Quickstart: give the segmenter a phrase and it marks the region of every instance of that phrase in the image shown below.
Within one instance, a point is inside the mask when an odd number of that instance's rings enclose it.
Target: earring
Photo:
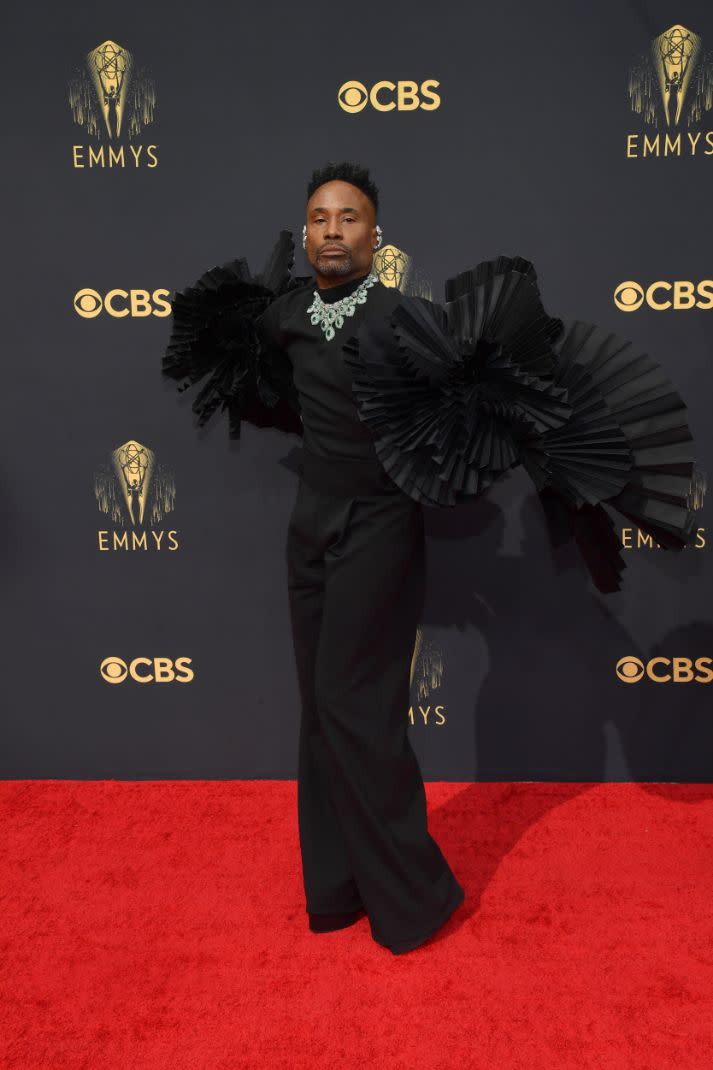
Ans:
[[[306,225],[303,225],[302,232],[302,244],[303,248],[306,248]]]
[[[382,229],[378,223],[376,227],[377,235],[377,243],[373,248],[377,249],[381,246],[382,242]]]

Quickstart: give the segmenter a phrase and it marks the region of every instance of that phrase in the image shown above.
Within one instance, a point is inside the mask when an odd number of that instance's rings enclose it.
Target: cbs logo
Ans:
[[[713,658],[705,657],[694,659],[683,657],[666,658],[662,657],[651,658],[645,663],[635,656],[628,656],[620,659],[616,665],[616,674],[623,683],[638,683],[645,677],[657,683],[674,682],[691,682],[710,683],[713,679]]]
[[[112,684],[120,684],[129,677],[136,682],[142,684],[154,682],[158,683],[173,682],[189,682],[194,679],[194,671],[190,668],[191,658],[181,657],[174,660],[168,658],[154,657],[156,658],[137,657],[128,663],[118,657],[106,657],[100,665],[100,675],[105,682]]]
[[[658,281],[651,284],[645,289],[637,282],[629,280],[618,285],[614,292],[614,301],[618,309],[625,312],[632,312],[637,310],[645,303],[653,309],[659,311],[671,309],[678,310],[690,309],[694,307],[705,310],[713,308],[713,280],[702,280],[696,284],[689,281],[675,281],[671,283],[664,281]]]
[[[103,298],[95,289],[85,288],[75,294],[73,302],[75,312],[83,318],[95,318],[104,310],[113,318],[135,317],[139,318],[148,316],[165,317],[171,314],[171,304],[167,299],[170,293],[168,289],[157,289],[151,293],[141,289],[126,290],[122,289],[111,289]]]
[[[428,111],[435,110],[440,106],[441,98],[434,90],[441,84],[436,79],[427,79],[420,84],[407,80],[402,80],[395,83],[388,80],[381,80],[368,89],[359,81],[347,81],[339,88],[337,98],[340,106],[346,113],[355,114],[363,110],[368,102],[376,111],[385,112],[394,110],[405,111],[413,111],[419,109]]]

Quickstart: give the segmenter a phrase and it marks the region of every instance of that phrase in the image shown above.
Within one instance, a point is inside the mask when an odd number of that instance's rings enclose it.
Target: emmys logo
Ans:
[[[655,541],[652,536],[638,528],[624,527],[620,531],[622,547],[627,550],[640,549],[662,549],[661,544]],[[695,532],[695,542],[685,549],[701,549],[706,547],[706,527],[698,527]]]
[[[427,79],[420,84],[407,80],[395,82],[384,80],[378,81],[369,89],[361,82],[353,80],[345,82],[337,91],[337,100],[342,110],[350,114],[361,112],[368,104],[378,112],[423,110],[430,111],[438,109],[442,98],[433,91],[441,85],[436,79]]]
[[[434,725],[442,725],[446,723],[445,708],[442,704],[432,707],[430,705],[425,707],[420,705],[417,708],[418,714],[414,713],[414,706],[409,707],[409,722],[411,725],[423,723],[425,726]]]
[[[657,281],[650,284],[645,288],[638,282],[630,280],[616,285],[613,296],[616,306],[620,311],[629,312],[637,311],[644,303],[655,311],[696,309],[707,310],[713,308],[713,280],[702,280],[696,283],[689,281]]]
[[[633,656],[620,658],[615,667],[616,674],[620,681],[628,684],[637,683],[646,678],[656,683],[688,683],[692,682],[709,683],[713,681],[713,657],[700,657],[694,660],[686,657],[653,657],[645,663],[638,658]]]
[[[155,144],[136,144],[135,140],[143,129],[153,121],[156,97],[154,85],[146,70],[137,66],[132,53],[116,42],[107,40],[93,48],[85,57],[84,63],[75,72],[69,83],[69,101],[74,122],[85,130],[99,145],[73,145],[73,167],[77,168],[143,166],[154,168],[158,163]]]
[[[653,40],[647,53],[639,57],[630,69],[628,88],[631,109],[647,125],[658,129],[654,135],[633,133],[627,135],[626,154],[628,158],[654,156],[713,155],[713,130],[703,131],[694,129],[713,106],[713,55],[703,50],[702,40],[695,32],[680,24],[674,24]]]
[[[708,481],[706,472],[696,464],[689,485],[686,500],[686,505],[689,510],[698,511],[702,509],[708,489]],[[637,527],[621,527],[620,534],[622,548],[627,550],[638,549],[661,549],[662,547],[651,535]],[[687,541],[684,549],[703,549],[706,545],[706,529],[702,525],[689,533],[695,541]]]
[[[411,259],[405,252],[390,244],[383,247],[376,252],[373,259],[373,269],[384,286],[401,290],[408,276],[411,263]]]
[[[432,299],[432,290],[430,282],[416,267],[413,258],[393,244],[382,246],[375,254],[373,261],[373,269],[384,286],[397,289],[404,294]]]
[[[98,550],[103,551],[178,550],[177,530],[156,529],[166,514],[173,510],[175,499],[175,484],[173,473],[157,462],[153,450],[135,440],[128,440],[111,453],[107,464],[94,474],[94,491],[98,509],[123,530],[98,530]]]
[[[410,669],[410,686],[416,690],[419,702],[416,706],[410,705],[408,712],[409,725],[442,725],[446,723],[445,705],[432,705],[427,702],[430,695],[441,686],[444,670],[444,662],[442,649],[432,641],[424,637],[423,630],[419,625],[416,635]]]
[[[103,310],[112,318],[144,318],[149,316],[166,317],[171,314],[171,305],[169,301],[170,291],[166,289],[157,289],[152,292],[140,289],[125,290],[119,288],[110,290],[102,297],[98,291],[90,288],[78,290],[73,299],[73,307],[78,316],[87,319],[97,318]]]
[[[161,657],[137,657],[129,662],[117,657],[107,657],[100,663],[100,677],[106,682],[112,684],[121,684],[128,678],[140,684],[153,683],[187,683],[194,679],[194,671],[190,666],[192,659],[187,657],[172,659]]]

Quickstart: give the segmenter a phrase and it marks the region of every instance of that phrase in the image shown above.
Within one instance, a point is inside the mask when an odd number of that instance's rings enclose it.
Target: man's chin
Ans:
[[[324,276],[339,276],[349,274],[352,270],[352,259],[348,256],[342,257],[330,257],[324,258],[318,257],[315,263],[317,270]]]

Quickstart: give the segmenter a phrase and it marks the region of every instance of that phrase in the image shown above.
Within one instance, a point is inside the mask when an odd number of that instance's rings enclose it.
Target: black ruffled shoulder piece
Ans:
[[[301,434],[300,406],[287,359],[280,360],[266,343],[258,321],[275,299],[310,280],[290,275],[294,260],[294,242],[290,231],[282,230],[265,265],[259,274],[251,275],[246,258],[239,258],[205,272],[194,285],[176,293],[172,301],[173,318],[172,333],[162,361],[162,373],[179,383],[178,390],[183,391],[198,383],[202,384],[191,406],[199,427],[203,426],[217,410],[228,412],[230,438],[239,439],[241,419],[258,426],[270,426]]]
[[[557,365],[552,345],[563,324],[544,312],[532,264],[522,259],[501,257],[448,281],[446,309],[426,299],[404,297],[385,324],[367,320],[344,347],[345,361],[351,368],[353,388],[362,421],[371,428],[380,462],[393,481],[414,499],[428,505],[451,506],[480,494],[500,475],[520,461],[519,444],[527,434],[561,427],[571,414],[565,391],[552,380]]]
[[[553,542],[575,538],[596,586],[603,592],[619,590],[624,561],[608,507],[612,507],[666,548],[683,548],[694,538],[694,514],[707,488],[704,474],[696,466],[685,406],[657,362],[628,342],[593,325],[576,322],[568,327],[544,310],[533,264],[521,257],[501,257],[481,263],[447,281],[445,308],[421,298],[404,297],[389,318],[379,323],[366,321],[344,347],[360,417],[373,433],[376,451],[386,472],[405,493],[426,505],[451,506],[476,497],[514,465],[523,464],[538,490]]]
[[[573,414],[565,427],[532,437],[523,444],[522,461],[542,495],[555,493],[598,589],[606,593],[620,589],[620,578],[624,565],[621,548],[608,507],[652,537],[662,548],[679,550],[691,545],[695,537],[695,511],[701,506],[707,487],[706,476],[696,463],[693,438],[689,428],[686,406],[657,361],[624,339],[594,324],[573,321],[555,345],[558,363],[555,382],[566,387]]]

